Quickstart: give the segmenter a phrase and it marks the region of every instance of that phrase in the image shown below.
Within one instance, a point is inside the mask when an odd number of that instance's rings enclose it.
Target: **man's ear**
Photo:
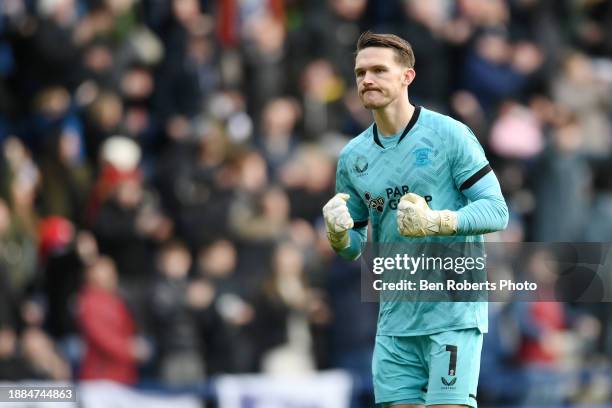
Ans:
[[[414,69],[412,68],[408,68],[404,71],[403,76],[403,80],[404,84],[408,86],[409,85],[412,83],[416,75],[416,73]]]

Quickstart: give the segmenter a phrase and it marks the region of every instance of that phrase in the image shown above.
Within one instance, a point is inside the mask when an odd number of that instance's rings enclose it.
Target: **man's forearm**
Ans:
[[[506,228],[509,216],[507,206],[503,197],[499,183],[493,173],[489,173],[464,193],[472,202],[466,206],[457,211],[458,217],[458,224],[457,235],[474,235],[487,233],[502,230]]]

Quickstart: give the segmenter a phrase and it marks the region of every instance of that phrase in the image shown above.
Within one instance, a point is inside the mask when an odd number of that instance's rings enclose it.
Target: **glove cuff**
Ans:
[[[440,218],[440,226],[439,235],[454,235],[457,233],[458,219],[457,213],[453,211],[448,210],[438,211]]]
[[[331,245],[332,249],[337,252],[342,250],[350,246],[350,241],[349,232],[345,231],[337,233],[333,233],[328,231],[327,234],[328,239]]]

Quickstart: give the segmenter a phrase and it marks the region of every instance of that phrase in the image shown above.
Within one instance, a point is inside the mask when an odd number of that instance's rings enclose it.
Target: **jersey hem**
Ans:
[[[400,403],[406,403],[411,402],[417,404],[424,404],[425,399],[422,394],[397,394],[392,396],[375,398],[375,404],[383,404],[383,406],[387,404]]]
[[[409,337],[429,335],[444,332],[457,330],[470,329],[472,328],[477,329],[482,333],[487,333],[488,330],[485,328],[476,324],[464,324],[458,325],[434,328],[427,330],[418,330],[398,331],[400,332],[386,330],[382,331],[377,331],[376,336],[386,336],[405,337]]]
[[[453,398],[452,396],[436,395],[430,398],[426,398],[425,403],[426,406],[435,405],[465,405],[473,408],[477,408],[477,403],[474,399],[462,397]]]

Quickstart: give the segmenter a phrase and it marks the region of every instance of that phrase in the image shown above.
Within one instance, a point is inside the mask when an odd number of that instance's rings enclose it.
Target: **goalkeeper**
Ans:
[[[482,242],[482,234],[503,229],[507,226],[508,211],[497,180],[475,136],[467,126],[449,117],[409,103],[408,87],[415,78],[414,57],[409,43],[394,35],[365,32],[358,41],[355,68],[358,95],[364,106],[373,112],[374,123],[345,146],[339,157],[336,181],[336,194],[323,208],[328,238],[334,250],[343,258],[354,260],[360,256],[362,243],[366,240],[368,222],[372,229],[372,240],[379,243],[418,242]],[[376,403],[401,408],[424,405],[477,406],[476,395],[483,335],[487,330],[487,304],[483,302],[399,302],[381,302],[372,367]]]

